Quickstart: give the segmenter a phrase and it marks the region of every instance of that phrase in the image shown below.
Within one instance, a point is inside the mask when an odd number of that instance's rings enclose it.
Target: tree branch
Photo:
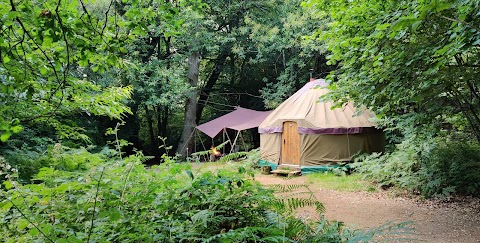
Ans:
[[[108,13],[109,13],[114,1],[115,0],[111,0],[107,10],[105,13],[105,19],[104,23],[101,33],[102,37],[107,26],[108,18]]]
[[[67,80],[67,76],[69,72],[70,68],[70,50],[68,40],[67,40],[65,28],[62,21],[61,16],[60,18],[59,8],[61,4],[61,0],[58,0],[58,2],[55,10],[58,22],[59,22],[60,28],[62,32],[63,39],[65,43],[66,48],[67,62],[65,69],[65,71],[63,71],[63,81],[62,81],[57,89],[55,89],[53,93],[57,93],[55,92],[57,91],[66,84]]]
[[[54,241],[47,236],[35,223],[30,220],[30,218],[25,215],[22,210],[19,209],[11,199],[7,198],[6,198],[12,205],[22,216],[25,219],[36,228],[39,232],[41,234],[50,242],[54,243]]]
[[[462,20],[449,17],[441,15],[436,15],[439,16],[441,18],[454,22],[460,23],[465,25],[471,28],[477,30],[475,31],[480,32],[480,30],[472,25]]]
[[[54,71],[54,74],[57,80],[60,80],[60,78],[53,64],[53,62],[47,54],[40,46],[31,35],[26,28],[22,21],[21,21],[19,17],[16,17],[15,19],[19,24],[26,35],[31,39],[33,43],[38,49],[46,59],[46,60]],[[13,0],[10,0],[11,7],[11,11],[16,11],[15,4],[14,6]]]

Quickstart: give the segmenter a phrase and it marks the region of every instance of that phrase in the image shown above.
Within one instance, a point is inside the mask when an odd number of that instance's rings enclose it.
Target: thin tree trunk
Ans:
[[[147,121],[148,130],[150,138],[149,147],[150,147],[155,150],[158,146],[156,142],[156,138],[154,133],[153,122],[154,122],[153,119],[151,112],[151,111],[146,104],[145,107],[145,113]]]
[[[198,93],[197,90],[199,70],[200,58],[200,54],[194,51],[188,59],[189,66],[188,75],[189,83],[193,88],[194,91],[191,93],[187,100],[185,110],[185,118],[184,123],[183,130],[177,149],[177,153],[183,161],[188,155],[192,151],[193,143],[192,135],[196,125],[196,118],[197,106],[198,102],[197,97]]]
[[[460,94],[454,90],[451,90],[451,92],[455,102],[457,103],[460,110],[469,123],[470,126],[474,135],[479,143],[480,143],[480,130],[477,123],[472,118],[469,113],[469,108],[472,106],[468,104],[463,104],[463,102],[461,98],[461,94]],[[475,115],[477,114],[473,113],[471,113]],[[478,121],[478,115],[476,118],[477,118]]]
[[[164,107],[163,111],[162,122],[161,133],[162,131],[163,136],[167,136],[168,126],[169,110],[169,108],[168,107]]]
[[[169,114],[169,108],[166,106],[160,106],[158,107],[157,108],[157,127],[159,135],[160,136],[164,137],[168,137],[167,131]]]

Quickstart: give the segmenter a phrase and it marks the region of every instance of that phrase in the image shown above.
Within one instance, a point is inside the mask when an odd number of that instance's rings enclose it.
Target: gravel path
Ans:
[[[413,221],[414,233],[413,237],[422,242],[459,242],[463,243],[480,242],[480,199],[476,199],[468,198],[458,199],[454,202],[425,201],[421,202],[414,199],[399,197],[392,198],[385,193],[378,192],[374,193],[360,192],[341,192],[319,188],[314,185],[308,185],[318,200],[324,204],[326,210],[325,215],[328,219],[342,221],[347,225],[357,228],[366,228],[378,226],[390,221],[398,222]],[[281,177],[276,177],[272,175],[257,175],[256,178],[260,183],[265,185],[278,184],[305,184],[305,177],[298,177],[286,180]]]

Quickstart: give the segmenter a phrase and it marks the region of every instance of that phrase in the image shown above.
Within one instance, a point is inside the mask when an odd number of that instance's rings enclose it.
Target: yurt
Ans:
[[[334,103],[319,101],[320,97],[328,92],[327,83],[322,79],[317,79],[309,82],[302,88],[284,102],[265,118],[259,127],[261,149],[261,165],[270,165],[274,170],[279,165],[298,167],[303,174],[318,171],[323,171],[333,166],[338,166],[352,160],[353,156],[360,153],[380,152],[384,150],[385,140],[383,132],[375,127],[375,123],[370,120],[375,116],[372,112],[366,109],[358,111],[351,102],[340,108],[331,109]]]

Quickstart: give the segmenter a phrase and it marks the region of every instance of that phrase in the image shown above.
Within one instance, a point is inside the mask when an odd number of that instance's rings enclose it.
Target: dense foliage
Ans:
[[[176,163],[179,158],[167,153],[176,149],[185,156],[192,151],[192,130],[197,123],[220,115],[238,105],[259,110],[274,107],[310,78],[329,76],[332,92],[330,97],[342,103],[350,99],[375,111],[381,124],[386,128],[392,149],[384,155],[367,156],[357,169],[385,186],[396,186],[424,196],[460,194],[479,195],[480,177],[475,172],[480,160],[480,131],[479,53],[480,37],[477,1],[379,1],[309,0],[302,8],[299,0],[241,0],[237,1],[191,0],[148,1],[128,0],[0,0],[0,183],[0,234],[5,242],[353,242],[373,240],[381,231],[400,228],[392,224],[379,229],[361,231],[345,228],[341,222],[329,222],[322,217],[323,207],[317,200],[288,194],[289,190],[301,185],[265,189],[252,179],[252,172],[242,166],[235,172],[227,171],[197,173],[187,164]],[[295,210],[304,206],[314,206],[319,217],[306,219],[296,217]],[[224,156],[223,160],[236,159],[249,155],[251,166],[260,158],[257,150],[250,154],[244,152]],[[146,167],[143,163],[150,158],[137,149],[154,156],[161,165]],[[245,139],[254,144],[254,136]]]
[[[277,242],[282,241],[337,242],[365,240],[371,239],[383,231],[396,230],[399,226],[391,225],[376,230],[360,231],[344,228],[340,222],[329,223],[321,217],[313,217],[316,221],[301,220],[293,216],[296,208],[309,205],[316,206],[318,212],[322,214],[323,206],[314,200],[283,197],[279,198],[274,197],[271,190],[264,189],[252,179],[252,172],[240,166],[238,171],[222,170],[216,173],[209,172],[201,173],[192,172],[190,164],[167,163],[149,168],[142,165],[143,155],[133,155],[121,160],[114,151],[106,150],[98,154],[89,153],[85,149],[62,151],[62,147],[58,147],[52,152],[52,166],[43,168],[35,177],[35,184],[22,184],[17,181],[16,170],[2,157],[0,163],[2,176],[6,178],[2,185],[0,206],[1,232],[3,242],[119,242]]]
[[[460,139],[446,138],[436,138],[429,138],[406,140],[397,146],[397,150],[382,156],[376,154],[364,157],[359,157],[354,165],[356,171],[363,173],[366,177],[378,182],[381,187],[388,188],[394,186],[398,189],[405,190],[413,194],[418,194],[424,197],[447,197],[456,194],[478,196],[480,192],[480,176],[477,171],[480,165],[480,148],[478,144]]]
[[[334,80],[331,84],[333,98],[344,102],[351,99],[374,110],[380,118],[386,119],[390,126],[405,127],[409,125],[416,128],[419,132],[426,130],[437,132],[443,129],[463,130],[480,142],[480,105],[480,80],[478,76],[480,36],[478,13],[479,5],[478,1],[381,1],[371,0],[350,2],[349,1],[313,1],[331,22],[317,33],[330,50],[329,63],[341,63],[339,70],[335,71],[330,78]]]
[[[352,99],[357,105],[368,107],[377,114],[377,121],[386,131],[390,145],[385,156],[376,155],[367,159],[360,169],[382,184],[399,186],[428,197],[435,195],[449,195],[453,193],[478,195],[478,176],[474,175],[478,167],[480,150],[480,91],[479,60],[480,34],[478,12],[480,6],[478,1],[461,0],[439,1],[381,1],[377,0],[339,1],[310,0],[306,5],[317,10],[316,14],[326,19],[327,24],[319,27],[314,37],[324,41],[329,52],[328,63],[338,65],[338,69],[329,75],[331,93],[328,98],[338,101],[340,105]]]
[[[82,1],[48,1],[40,5],[37,1],[1,1],[0,8],[1,18],[0,41],[0,123],[1,141],[5,142],[12,134],[20,132],[26,126],[34,127],[39,125],[53,129],[60,138],[67,138],[88,140],[82,127],[78,126],[74,118],[77,114],[99,115],[119,119],[131,110],[121,102],[130,96],[132,87],[103,87],[87,80],[86,70],[103,71],[112,66],[123,66],[117,55],[122,50],[115,26],[107,23],[110,19],[100,20],[90,14]]]

